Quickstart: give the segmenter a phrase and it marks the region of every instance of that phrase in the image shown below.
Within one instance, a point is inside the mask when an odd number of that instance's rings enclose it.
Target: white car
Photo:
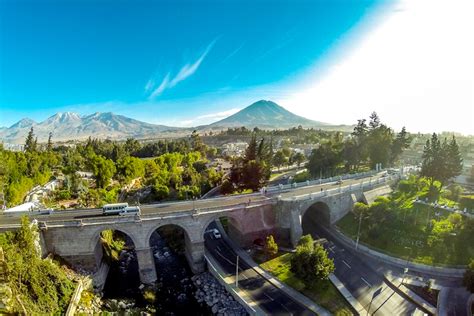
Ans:
[[[220,239],[222,237],[220,232],[216,229],[213,229],[211,232],[212,236],[216,239]]]

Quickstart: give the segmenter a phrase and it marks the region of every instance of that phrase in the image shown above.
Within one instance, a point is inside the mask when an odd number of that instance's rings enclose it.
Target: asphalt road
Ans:
[[[361,304],[365,308],[369,315],[410,315],[416,310],[416,306],[402,297],[384,282],[383,277],[383,271],[379,271],[371,265],[367,258],[360,256],[337,241],[320,225],[308,219],[303,225],[304,232],[311,232],[314,239],[324,238],[328,241],[323,244],[328,251],[330,257],[334,259],[335,269],[335,274],[341,281],[344,285]],[[375,291],[380,291],[380,294],[374,297]]]
[[[239,288],[244,291],[257,303],[260,308],[270,315],[315,315],[312,311],[308,310],[290,297],[267,281],[254,270],[245,262],[241,259],[239,262]],[[216,239],[209,233],[205,233],[205,245],[207,250],[218,262],[224,271],[230,275],[235,275],[236,271],[236,254],[232,248],[227,244],[223,238]],[[210,224],[209,229],[218,227],[213,223]]]
[[[170,213],[184,211],[189,211],[193,209],[220,208],[241,204],[247,206],[249,202],[254,203],[264,201],[276,196],[280,196],[284,198],[312,193],[317,193],[323,190],[328,190],[340,187],[333,182],[321,185],[308,186],[269,193],[265,195],[242,195],[222,197],[201,200],[161,203],[140,205],[141,211],[143,215]],[[53,221],[72,220],[87,219],[104,216],[101,209],[76,209],[72,210],[58,210],[50,215],[30,215],[31,219],[35,218],[40,221]],[[18,224],[20,221],[20,215],[0,214],[0,224]],[[352,184],[360,183],[361,179],[368,182],[369,178],[376,179],[381,177],[381,173],[376,176],[356,179],[344,180],[341,186],[346,186]],[[109,217],[115,217],[110,214]]]

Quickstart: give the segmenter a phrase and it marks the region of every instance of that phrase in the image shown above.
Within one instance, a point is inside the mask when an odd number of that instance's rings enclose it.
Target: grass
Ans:
[[[249,194],[254,192],[250,189],[246,189],[242,191],[235,191],[229,195],[234,195]]]
[[[272,181],[277,178],[284,175],[285,174],[289,172],[279,172],[271,174],[269,181]]]
[[[419,204],[414,204],[410,201],[406,201],[400,208],[390,210],[395,214],[395,218],[385,222],[376,236],[371,236],[368,232],[369,228],[367,222],[362,219],[360,241],[370,247],[380,252],[386,253],[393,256],[423,264],[449,266],[465,265],[469,262],[469,258],[474,257],[474,236],[463,230],[456,232],[456,236],[452,236],[446,248],[440,249],[433,248],[428,245],[428,239],[430,234],[428,222],[432,220],[441,220],[447,218],[451,213],[445,210],[437,209],[434,212],[432,207]],[[353,213],[349,213],[336,224],[345,235],[355,240],[357,237],[357,233],[359,222],[355,217]],[[437,212],[439,216],[435,216]]]
[[[262,268],[268,271],[282,282],[295,289],[314,301],[321,306],[325,308],[332,313],[336,315],[352,315],[351,308],[335,287],[329,280],[324,281],[317,285],[311,288],[307,288],[301,280],[294,276],[290,269],[290,261],[293,254],[289,253],[279,255],[275,258],[261,264]]]

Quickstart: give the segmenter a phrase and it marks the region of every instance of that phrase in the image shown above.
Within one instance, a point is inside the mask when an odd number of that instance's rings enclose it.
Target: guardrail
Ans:
[[[356,190],[362,190],[368,188],[373,188],[382,184],[386,184],[391,181],[399,179],[399,175],[388,176],[383,178],[379,178],[374,180],[370,180],[366,182],[362,181],[360,183],[342,186],[328,190],[324,190],[316,193],[309,193],[291,197],[292,198],[284,198],[281,200],[287,201],[291,200],[292,201],[302,201],[322,197],[328,196],[332,196],[343,193],[352,192]]]

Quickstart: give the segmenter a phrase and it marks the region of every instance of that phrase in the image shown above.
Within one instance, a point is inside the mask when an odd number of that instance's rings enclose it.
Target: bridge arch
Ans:
[[[179,223],[167,222],[163,222],[165,223],[160,223],[157,225],[153,225],[149,230],[147,233],[144,241],[148,248],[150,245],[150,240],[153,234],[161,228],[167,226],[174,226],[179,228],[184,232],[184,236],[186,240],[187,239],[191,242],[195,241],[195,236],[193,236],[192,232],[187,230],[190,228],[186,226]]]
[[[240,231],[241,231],[241,224],[237,215],[232,213],[233,212],[228,212],[226,213],[213,215],[206,220],[202,226],[201,232],[200,235],[203,239],[206,232],[211,223],[221,218],[227,218],[231,220],[231,224],[235,227]]]
[[[200,226],[196,227],[193,225],[188,225],[170,222],[165,222],[158,225],[153,225],[149,231],[147,232],[145,240],[150,250],[152,257],[153,265],[156,266],[159,255],[156,247],[154,248],[155,243],[160,240],[156,238],[163,238],[170,247],[175,253],[184,254],[189,266],[194,273],[198,273],[203,271],[205,267],[204,264],[204,240],[199,234],[200,230]],[[174,235],[175,240],[170,240],[169,237]],[[158,237],[153,234],[161,235]]]
[[[302,212],[301,217],[301,222],[303,235],[310,234],[314,231],[316,225],[320,225],[328,228],[331,224],[331,209],[327,203],[319,201],[312,204]]]
[[[109,230],[117,231],[130,238],[135,248],[139,248],[143,246],[141,240],[134,235],[132,231],[131,231],[126,228],[111,226],[102,226],[97,228],[92,235],[93,236],[90,240],[89,249],[95,254],[96,264],[98,266],[100,266],[103,254],[102,249],[102,245],[100,242],[100,235],[104,230]]]

